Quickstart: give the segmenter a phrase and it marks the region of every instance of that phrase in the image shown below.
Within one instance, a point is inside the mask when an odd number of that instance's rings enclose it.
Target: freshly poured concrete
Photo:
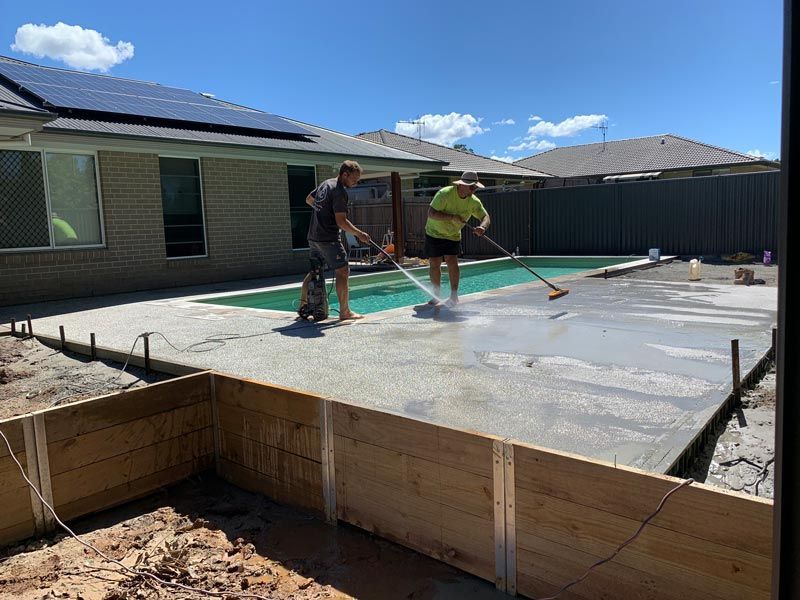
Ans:
[[[184,298],[140,301],[144,294],[126,296],[127,303],[81,311],[81,300],[56,304],[65,313],[36,319],[37,307],[2,309],[2,322],[32,312],[35,332],[58,336],[58,326],[64,324],[68,338],[85,342],[94,331],[99,345],[128,352],[136,334],[146,331],[162,332],[179,350],[209,339],[207,343],[178,352],[157,335],[150,337],[151,354],[157,357],[320,393],[326,396],[462,428],[491,433],[540,445],[655,471],[665,471],[731,391],[730,339],[739,338],[742,374],[746,373],[769,347],[776,314],[776,289],[615,279],[581,279],[564,284],[572,293],[549,303],[545,287],[532,284],[465,297],[457,310],[401,309],[375,314],[360,322],[340,324],[332,320],[316,326],[262,311],[193,303]]]

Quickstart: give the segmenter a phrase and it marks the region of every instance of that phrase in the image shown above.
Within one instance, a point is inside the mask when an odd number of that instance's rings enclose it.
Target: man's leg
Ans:
[[[458,290],[460,278],[460,268],[458,262],[458,255],[446,255],[444,259],[447,265],[451,291],[449,301],[454,304],[458,302]]]
[[[441,281],[441,264],[443,259],[440,255],[439,257],[429,257],[429,277],[433,290],[434,295],[438,298],[440,297]],[[437,304],[438,300],[432,299],[427,303],[432,304]]]
[[[300,306],[307,305],[308,289],[308,284],[312,276],[312,272],[309,272],[305,277],[302,283],[301,288],[300,302]]]
[[[347,264],[335,270],[335,282],[338,300],[339,300],[339,316],[340,320],[351,319],[358,319],[364,316],[350,310],[349,303],[349,266]]]

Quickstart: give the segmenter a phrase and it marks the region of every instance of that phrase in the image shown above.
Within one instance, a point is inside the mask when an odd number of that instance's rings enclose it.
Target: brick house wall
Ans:
[[[158,155],[154,154],[99,151],[98,161],[106,244],[106,248],[73,250],[65,249],[0,254],[0,305],[77,297],[304,272],[308,264],[308,252],[292,250],[289,214],[287,168],[285,163],[206,157],[200,159],[208,257],[166,260]],[[319,181],[336,175],[336,169],[328,165],[317,165],[317,177]]]

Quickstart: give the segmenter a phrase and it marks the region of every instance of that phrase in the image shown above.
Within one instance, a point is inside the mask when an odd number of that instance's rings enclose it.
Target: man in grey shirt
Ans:
[[[340,237],[340,229],[351,233],[363,243],[370,243],[371,239],[369,235],[352,224],[347,217],[348,197],[346,189],[355,186],[360,179],[362,170],[358,162],[347,160],[340,167],[338,177],[326,180],[307,196],[306,201],[313,209],[308,234],[308,241],[312,258],[323,261],[326,266],[334,270],[336,290],[339,302],[339,320],[360,319],[364,316],[354,312],[349,307],[349,267],[347,255]],[[300,303],[301,307],[307,304],[308,292],[308,283],[312,276],[310,272],[302,282]]]

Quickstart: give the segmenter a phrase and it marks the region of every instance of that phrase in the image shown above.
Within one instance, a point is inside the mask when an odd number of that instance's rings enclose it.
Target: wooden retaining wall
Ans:
[[[255,382],[217,374],[214,378],[215,403],[219,426],[218,445],[218,474],[241,488],[261,493],[281,503],[298,506],[322,515],[326,512],[323,494],[320,423],[323,401],[320,397],[277,386],[269,386]]]
[[[90,400],[0,422],[0,426],[27,472],[65,520],[119,504],[209,468],[236,485],[327,518],[330,522],[345,521],[493,582],[501,590],[534,598],[552,595],[632,535],[680,480],[583,458],[483,434],[450,428],[347,404],[312,394],[214,373],[202,373],[111,396]],[[614,558],[559,597],[569,600],[631,599],[635,600],[764,599],[770,596],[772,529],[772,502],[693,483],[676,491],[641,535]],[[54,525],[27,487],[3,444],[0,450],[0,545],[51,530]]]
[[[2,422],[0,428],[9,437],[17,457],[22,458],[28,477],[37,484],[46,501],[52,505],[62,520],[74,518],[127,502],[213,466],[214,451],[211,406],[211,374],[203,373],[180,378],[138,389],[41,411]],[[6,544],[55,528],[52,515],[29,489],[2,443],[0,454],[0,544]]]

